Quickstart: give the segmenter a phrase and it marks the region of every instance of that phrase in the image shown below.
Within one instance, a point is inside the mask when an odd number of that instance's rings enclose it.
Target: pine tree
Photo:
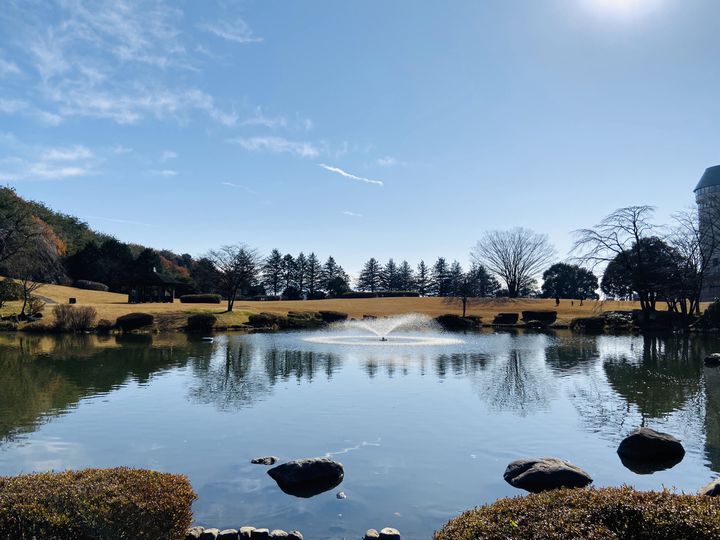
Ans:
[[[459,295],[462,289],[467,286],[466,277],[461,266],[458,261],[453,261],[448,272],[447,282],[448,286],[447,296],[455,296]]]
[[[415,282],[413,270],[407,261],[402,261],[398,269],[398,285],[400,290],[405,291],[415,291]]]
[[[430,284],[430,278],[428,269],[426,265],[422,259],[419,264],[417,269],[417,273],[415,279],[415,288],[420,295],[421,296],[425,296],[429,294]]]
[[[270,255],[265,260],[262,269],[262,277],[264,286],[276,296],[280,294],[283,281],[283,257],[279,250],[273,249]]]
[[[327,260],[322,269],[321,282],[321,288],[327,292],[331,296],[338,296],[350,290],[350,279],[341,266],[337,264],[334,258],[331,255]]]
[[[301,251],[295,260],[295,285],[300,295],[306,292],[306,283],[307,261],[306,256]]]
[[[438,296],[448,296],[450,291],[449,274],[448,266],[445,258],[439,257],[433,266],[431,276],[430,290],[433,295]]]
[[[320,288],[322,271],[320,263],[317,257],[314,253],[310,253],[307,259],[306,266],[306,289],[309,296],[311,299],[317,293]]]
[[[357,288],[362,291],[377,292],[382,286],[381,278],[382,272],[379,262],[375,258],[371,258],[364,265],[357,282]]]
[[[382,288],[387,291],[394,291],[399,290],[398,283],[398,269],[396,264],[391,257],[382,270],[380,279]]]
[[[287,289],[294,286],[295,280],[295,261],[292,255],[287,254],[283,257],[282,274],[282,278],[284,289]]]

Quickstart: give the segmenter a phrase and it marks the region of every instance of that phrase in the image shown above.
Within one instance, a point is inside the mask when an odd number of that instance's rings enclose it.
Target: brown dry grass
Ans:
[[[285,314],[289,311],[310,311],[329,310],[345,312],[352,318],[360,318],[365,315],[384,316],[408,313],[421,313],[433,316],[449,313],[461,313],[460,302],[449,302],[443,298],[386,298],[364,299],[336,299],[301,301],[255,302],[236,302],[234,313],[225,313],[224,304],[183,304],[178,301],[171,304],[128,304],[126,295],[114,293],[91,291],[56,285],[45,285],[38,290],[37,294],[56,303],[67,303],[70,297],[76,298],[78,305],[92,306],[97,310],[99,318],[112,321],[124,314],[140,311],[154,314],[163,328],[174,328],[183,325],[188,313],[209,312],[217,315],[222,325],[238,325],[247,321],[247,316],[252,313],[263,312]],[[493,298],[480,300],[469,307],[468,314],[481,316],[485,322],[490,322],[498,312],[520,312],[524,310],[558,310],[558,324],[565,324],[574,318],[594,315],[604,311],[638,309],[640,304],[633,302],[605,301],[587,301],[581,306],[579,301],[563,300],[557,308],[553,299],[522,299]],[[19,310],[17,304],[11,303],[3,310],[4,314]]]

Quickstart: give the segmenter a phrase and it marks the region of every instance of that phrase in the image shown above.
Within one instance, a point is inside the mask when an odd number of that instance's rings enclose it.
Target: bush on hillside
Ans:
[[[117,468],[35,474],[0,478],[0,538],[18,540],[38,538],[60,540],[92,540],[101,538],[166,539],[184,538],[192,519],[191,505],[196,496],[187,478],[183,476],[138,469]]]
[[[287,317],[276,314],[262,312],[264,313],[252,314],[248,316],[248,325],[254,328],[262,328],[264,329],[279,328],[287,325]]]
[[[118,317],[116,324],[123,332],[127,332],[140,329],[154,325],[154,319],[153,315],[145,313],[135,312]]]
[[[567,540],[581,538],[591,540],[619,539],[630,540],[662,540],[718,538],[720,534],[720,507],[714,497],[675,494],[668,491],[658,492],[639,492],[628,487],[596,489],[563,489],[509,499],[501,499],[492,504],[468,511],[450,521],[434,535],[434,540],[521,540],[535,538],[550,540]]]
[[[332,324],[332,323],[344,321],[348,319],[348,314],[346,313],[334,311],[323,310],[318,312],[319,316],[325,323]]]
[[[208,313],[197,313],[199,314],[194,314],[188,317],[187,321],[186,330],[191,333],[203,333],[212,331],[213,328],[217,321],[217,317],[215,315]]]
[[[109,292],[109,287],[103,283],[86,280],[76,280],[73,287],[85,290],[92,290],[96,291]]]
[[[53,307],[53,314],[55,319],[54,326],[56,330],[64,332],[73,332],[90,330],[94,325],[97,318],[97,312],[93,307],[87,306],[77,306],[65,304],[61,304]]]
[[[305,329],[318,328],[327,325],[318,312],[302,312],[290,311],[287,315],[287,326],[284,328],[293,329]]]
[[[539,323],[545,325],[550,325],[554,323],[557,319],[557,311],[549,310],[539,310],[537,311],[522,311],[522,320],[526,323]]]
[[[601,316],[596,316],[592,317],[581,317],[570,320],[570,328],[575,331],[590,333],[601,333],[604,331],[606,323],[605,317]]]
[[[494,318],[492,325],[514,325],[518,323],[519,317],[519,313],[498,313]]]
[[[9,278],[6,278],[0,281],[0,307],[3,307],[6,302],[13,301],[17,301],[21,299],[23,295],[23,290],[20,284]]]
[[[180,303],[212,303],[217,304],[221,303],[222,299],[221,295],[217,294],[188,294],[180,296]]]
[[[476,316],[469,316],[463,317],[456,314],[445,314],[432,319],[445,330],[454,331],[459,331],[479,329],[482,322],[481,318]]]

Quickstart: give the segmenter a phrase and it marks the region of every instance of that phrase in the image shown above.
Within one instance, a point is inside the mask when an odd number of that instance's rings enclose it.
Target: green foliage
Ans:
[[[188,294],[180,296],[180,303],[210,303],[219,304],[222,300],[222,296],[218,294]]]
[[[97,312],[94,307],[86,306],[77,306],[66,304],[61,304],[53,307],[53,314],[55,319],[54,326],[56,330],[66,332],[88,331],[92,328],[97,318]]]
[[[572,265],[564,263],[558,263],[553,265],[543,273],[542,295],[547,298],[575,298],[583,300],[588,299],[597,299],[598,280],[596,276],[591,272],[577,265]]]
[[[264,313],[252,314],[248,316],[248,325],[254,328],[279,328],[287,326],[287,317],[276,314],[262,312]]]
[[[118,317],[116,324],[123,332],[127,332],[140,329],[154,325],[154,319],[153,315],[139,312],[135,312]]]
[[[20,284],[9,278],[6,278],[0,281],[0,307],[3,307],[6,302],[11,301],[16,301],[22,299],[23,295],[23,290]]]
[[[171,539],[183,538],[192,520],[191,504],[197,498],[187,478],[183,476],[138,469],[116,468],[23,475],[12,477],[0,477],[0,537],[21,540],[37,538],[51,538],[57,540],[93,540],[103,538],[127,538],[153,540],[160,538]]]
[[[211,332],[217,321],[217,317],[215,315],[208,313],[197,313],[199,314],[194,314],[188,317],[186,328],[189,333],[196,333]]]
[[[106,292],[109,291],[109,287],[102,283],[86,280],[76,280],[73,285],[76,289],[77,288],[85,290],[90,290]]]
[[[471,510],[452,520],[434,534],[434,540],[519,540],[534,538],[549,540],[567,540],[580,538],[590,540],[663,540],[717,538],[720,533],[720,506],[713,497],[690,495],[679,495],[669,492],[639,492],[628,487],[597,489],[563,489],[509,499],[502,499],[492,504]]]
[[[499,313],[495,316],[492,324],[497,325],[513,325],[518,323],[519,317],[519,313],[512,313],[507,312],[503,313]]]

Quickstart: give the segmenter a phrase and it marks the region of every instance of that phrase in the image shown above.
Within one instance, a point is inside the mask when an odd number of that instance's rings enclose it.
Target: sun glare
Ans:
[[[585,3],[594,11],[601,14],[626,18],[633,18],[647,14],[655,10],[663,4],[665,0],[585,0]]]

